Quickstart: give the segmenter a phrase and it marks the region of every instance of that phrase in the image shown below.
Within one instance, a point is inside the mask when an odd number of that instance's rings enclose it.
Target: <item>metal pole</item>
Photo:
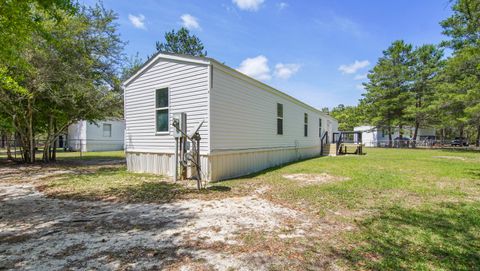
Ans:
[[[178,151],[179,145],[178,138],[175,138],[175,157],[174,174],[174,181],[177,182],[178,180]]]
[[[201,178],[200,161],[200,136],[197,132],[196,137],[197,140],[196,145],[197,151],[196,155],[196,159],[197,163],[196,162],[197,178],[197,187],[199,191],[201,188]]]

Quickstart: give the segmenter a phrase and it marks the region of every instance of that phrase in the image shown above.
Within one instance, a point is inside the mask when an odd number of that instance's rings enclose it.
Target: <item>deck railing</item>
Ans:
[[[320,155],[323,155],[324,149],[324,147],[327,143],[328,145],[328,131],[325,131],[322,137],[321,136],[320,149]]]

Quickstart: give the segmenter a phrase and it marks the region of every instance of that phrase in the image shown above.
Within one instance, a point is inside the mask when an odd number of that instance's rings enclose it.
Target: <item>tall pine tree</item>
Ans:
[[[383,56],[378,61],[378,62],[368,75],[369,82],[364,83],[366,92],[362,101],[366,104],[368,118],[374,126],[387,128],[389,136],[389,145],[392,146],[392,141],[393,127],[399,126],[401,135],[402,135],[402,128],[408,122],[406,111],[408,105],[411,86],[413,58],[412,49],[412,45],[408,44],[401,40],[392,43],[390,47],[383,52]]]

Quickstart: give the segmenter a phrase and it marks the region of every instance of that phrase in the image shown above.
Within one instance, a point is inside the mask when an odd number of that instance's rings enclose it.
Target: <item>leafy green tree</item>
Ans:
[[[36,16],[41,18],[43,31],[31,33],[31,41],[18,55],[27,63],[29,67],[6,67],[0,70],[0,108],[10,118],[23,146],[23,157],[26,162],[35,162],[35,139],[42,134],[45,138],[44,151],[44,160],[48,161],[51,157],[48,152],[55,138],[71,124],[80,120],[94,121],[117,115],[121,112],[121,98],[119,92],[112,90],[118,80],[117,71],[121,62],[123,46],[116,31],[115,14],[99,5],[92,7],[80,7],[75,14],[58,12],[59,20],[48,13],[37,11]]]
[[[366,115],[371,123],[378,127],[386,127],[389,132],[389,144],[392,145],[392,126],[399,126],[401,132],[403,125],[407,123],[406,109],[408,104],[411,86],[413,60],[412,45],[408,44],[401,40],[392,43],[390,47],[382,53],[383,55],[368,75],[369,82],[364,83],[366,92],[362,101],[366,106]]]
[[[479,46],[480,34],[480,1],[476,0],[456,0],[452,8],[454,14],[440,23],[443,28],[443,34],[451,38],[449,40],[442,42],[442,45],[458,50],[467,46]]]
[[[433,115],[430,107],[435,97],[436,88],[437,84],[436,77],[441,70],[443,63],[443,51],[434,45],[423,45],[415,49],[412,55],[413,59],[412,74],[412,81],[408,103],[405,111],[408,117],[413,123],[414,129],[413,140],[417,140],[418,129],[423,126],[427,126],[435,122],[435,113]]]
[[[357,106],[347,106],[340,104],[332,109],[329,114],[338,120],[339,124],[339,130],[344,131],[353,131],[354,127],[359,126],[365,123],[364,113],[361,105]]]
[[[441,43],[445,46],[448,46],[454,50],[452,56],[448,61],[443,75],[442,73],[440,91],[438,97],[438,107],[447,109],[450,114],[452,121],[459,123],[460,135],[463,135],[464,127],[467,125],[475,128],[477,132],[476,139],[476,146],[480,145],[480,47],[480,2],[476,0],[457,0],[453,6],[453,15],[441,22],[444,32],[450,39]]]
[[[182,54],[190,55],[195,56],[206,56],[207,52],[204,50],[204,46],[200,39],[196,36],[190,33],[188,29],[183,27],[177,31],[173,30],[165,33],[165,42],[156,42],[156,47],[157,51],[164,52]]]
[[[28,103],[32,98],[28,97],[28,93],[23,86],[25,73],[33,73],[34,71],[27,59],[23,57],[28,47],[32,45],[32,36],[40,34],[46,34],[42,14],[48,14],[52,21],[56,23],[60,22],[59,13],[75,13],[76,7],[71,0],[25,0],[23,1],[3,1],[0,5],[0,85],[0,91],[8,91],[16,94]],[[0,106],[0,112],[4,117],[3,122],[10,123],[17,132],[17,128],[13,122],[23,118],[29,118],[29,112],[23,112],[17,108],[18,101],[3,97],[5,101],[9,99],[12,103]],[[33,137],[26,145],[30,160],[33,156]],[[18,132],[33,134],[33,129],[26,128]]]
[[[135,74],[142,66],[144,62],[137,52],[137,54],[127,59],[125,63],[124,63],[121,71],[120,78],[121,82],[125,81]]]
[[[480,135],[480,48],[472,47],[467,47],[456,51],[453,57],[449,58],[446,62],[445,68],[439,76],[439,83],[437,88],[436,99],[434,106],[443,118],[444,125],[458,127],[459,135],[463,137],[465,128],[471,126],[475,128],[476,132],[476,144],[479,145]]]
[[[76,11],[76,7],[71,0],[24,0],[20,1],[3,1],[0,5],[0,40],[3,44],[0,47],[0,57],[2,64],[13,63],[25,65],[29,63],[22,63],[22,59],[17,57],[20,52],[29,44],[33,33],[44,31],[43,26],[43,18],[39,16],[39,12],[49,13],[47,14],[56,21],[60,20],[58,13],[67,12],[71,13]]]

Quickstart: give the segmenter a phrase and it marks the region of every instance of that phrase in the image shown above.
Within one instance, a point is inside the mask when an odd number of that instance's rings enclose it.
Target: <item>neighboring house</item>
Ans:
[[[362,140],[363,144],[367,147],[379,147],[388,145],[389,141],[388,128],[378,128],[374,126],[360,126],[354,128],[354,131],[362,131]],[[436,132],[434,128],[419,128],[418,130],[417,141],[423,141],[433,139],[435,139]],[[403,130],[403,137],[407,139],[413,139],[414,127],[405,126],[402,130]],[[392,140],[400,137],[400,131],[399,127],[394,127],[392,133]]]
[[[142,66],[140,70],[124,83],[126,132],[126,157],[128,170],[138,172],[148,172],[172,176],[174,172],[174,161],[175,141],[172,135],[172,114],[183,112],[187,114],[187,130],[191,130],[198,123],[203,120],[204,124],[199,131],[201,138],[200,146],[202,177],[211,181],[237,177],[296,160],[320,155],[320,135],[328,130],[330,138],[338,128],[338,122],[330,116],[286,94],[241,73],[211,58],[158,53]]]
[[[67,140],[67,148],[73,151],[103,151],[124,150],[124,140],[125,122],[122,120],[108,120],[106,121],[99,121],[95,123],[87,121],[80,121],[68,127]]]

